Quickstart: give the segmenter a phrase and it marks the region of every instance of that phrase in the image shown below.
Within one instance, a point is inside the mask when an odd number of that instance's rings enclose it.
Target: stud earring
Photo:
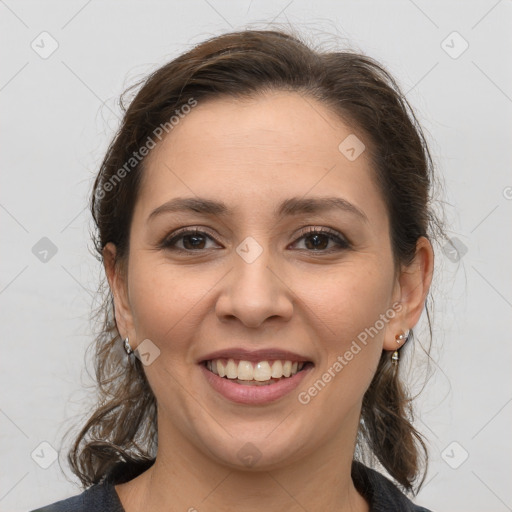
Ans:
[[[396,335],[395,338],[396,342],[403,347],[402,343],[404,344],[408,341],[410,331],[406,334],[402,331],[401,333]],[[398,365],[400,358],[398,350],[400,347],[399,346],[393,353],[391,357],[391,361],[393,365]]]
[[[133,351],[129,343],[129,340],[127,336],[124,341],[124,348],[127,354],[129,355],[134,352]]]
[[[402,331],[401,333],[395,336],[395,339],[398,344],[401,344],[403,340],[407,341],[408,335],[409,334],[406,334]]]

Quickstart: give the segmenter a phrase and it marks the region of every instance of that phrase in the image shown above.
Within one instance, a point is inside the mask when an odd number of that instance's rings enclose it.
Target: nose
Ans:
[[[237,254],[234,255],[234,266],[224,281],[224,287],[218,298],[215,310],[219,319],[224,322],[237,319],[249,328],[257,328],[267,320],[274,319],[288,322],[293,313],[293,293],[284,275],[280,275],[277,265],[273,265],[267,249],[254,261],[248,262]]]

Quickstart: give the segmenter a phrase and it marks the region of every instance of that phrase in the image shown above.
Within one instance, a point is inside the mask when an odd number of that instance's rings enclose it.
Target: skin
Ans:
[[[419,238],[414,263],[395,272],[389,234],[389,221],[384,200],[375,182],[366,152],[350,162],[337,147],[352,132],[364,141],[364,135],[341,120],[323,104],[290,92],[273,92],[245,100],[217,99],[199,103],[148,156],[144,179],[136,204],[130,234],[130,250],[125,273],[115,265],[115,246],[110,243],[104,249],[105,270],[114,296],[117,325],[122,338],[128,336],[133,349],[147,338],[159,348],[161,354],[144,369],[158,403],[159,446],[155,465],[128,483],[115,486],[126,512],[177,510],[221,511],[305,510],[369,511],[368,504],[354,487],[350,474],[363,395],[371,382],[383,349],[391,352],[398,346],[394,336],[417,325],[431,283],[433,250],[426,238]],[[252,406],[231,403],[211,388],[196,361],[209,352],[232,347],[255,349],[274,347],[306,355],[315,365],[297,390],[271,404]],[[399,300],[401,308],[352,360],[306,405],[300,403],[297,394],[310,388],[359,335]],[[319,197],[340,196],[364,212],[367,222],[352,213],[335,210],[277,219],[273,211],[287,197]],[[231,216],[168,212],[146,222],[151,211],[173,198],[186,196],[221,200],[236,212]],[[176,247],[189,249],[186,255],[158,245],[183,226],[208,231],[195,250],[190,238],[177,240]],[[311,235],[303,237],[302,227],[332,228],[352,243],[347,250],[322,235],[317,250]],[[260,257],[248,264],[235,250],[250,235],[263,248]],[[252,443],[261,455],[255,466],[247,467],[237,454],[246,443]]]

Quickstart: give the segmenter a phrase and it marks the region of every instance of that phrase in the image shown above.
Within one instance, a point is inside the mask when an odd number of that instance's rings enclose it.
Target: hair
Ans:
[[[274,30],[244,30],[210,38],[156,70],[121,96],[120,104],[124,115],[117,133],[109,146],[93,185],[90,208],[95,225],[94,246],[99,261],[103,262],[103,249],[109,241],[116,245],[116,267],[124,272],[129,250],[130,225],[147,158],[140,157],[143,148],[169,128],[169,121],[192,103],[223,97],[243,99],[274,91],[290,91],[321,102],[359,133],[363,133],[375,176],[389,213],[390,231],[395,270],[413,261],[419,236],[431,239],[439,222],[429,204],[434,167],[424,135],[412,109],[393,77],[373,59],[355,51],[318,51],[307,45],[296,35]],[[116,324],[112,294],[104,278],[99,286],[105,295],[96,313],[100,328],[94,344],[98,402],[68,452],[68,462],[85,487],[109,478],[122,484],[154,463],[157,446],[157,416],[156,401],[139,358],[126,358]],[[390,363],[389,352],[383,352],[374,377],[363,399],[357,447],[363,444],[405,491],[412,492],[428,460],[426,445],[413,425],[412,401],[396,367]],[[125,94],[139,88],[127,109],[125,105]],[[427,299],[426,305],[430,336],[432,331]]]

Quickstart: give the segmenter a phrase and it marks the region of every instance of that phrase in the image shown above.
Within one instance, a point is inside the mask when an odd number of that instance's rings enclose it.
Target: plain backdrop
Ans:
[[[431,460],[426,483],[415,501],[437,512],[497,512],[512,510],[512,450],[511,319],[512,297],[511,242],[512,194],[511,158],[512,115],[512,5],[511,0],[459,2],[412,0],[391,1],[255,0],[125,1],[100,0],[36,1],[1,0],[0,5],[0,87],[2,170],[0,197],[1,246],[0,277],[1,350],[0,449],[0,511],[23,512],[82,492],[66,464],[63,437],[69,428],[77,427],[87,406],[86,347],[94,340],[89,316],[101,270],[93,256],[89,232],[92,225],[86,203],[95,172],[119,121],[118,96],[129,84],[208,37],[234,29],[266,27],[266,23],[292,25],[316,43],[360,50],[380,61],[397,78],[427,132],[436,168],[444,183],[443,197],[450,236],[436,247],[437,276],[432,292],[435,298],[432,376],[417,401],[417,428],[428,438]],[[414,381],[424,373],[423,362],[409,370]]]

